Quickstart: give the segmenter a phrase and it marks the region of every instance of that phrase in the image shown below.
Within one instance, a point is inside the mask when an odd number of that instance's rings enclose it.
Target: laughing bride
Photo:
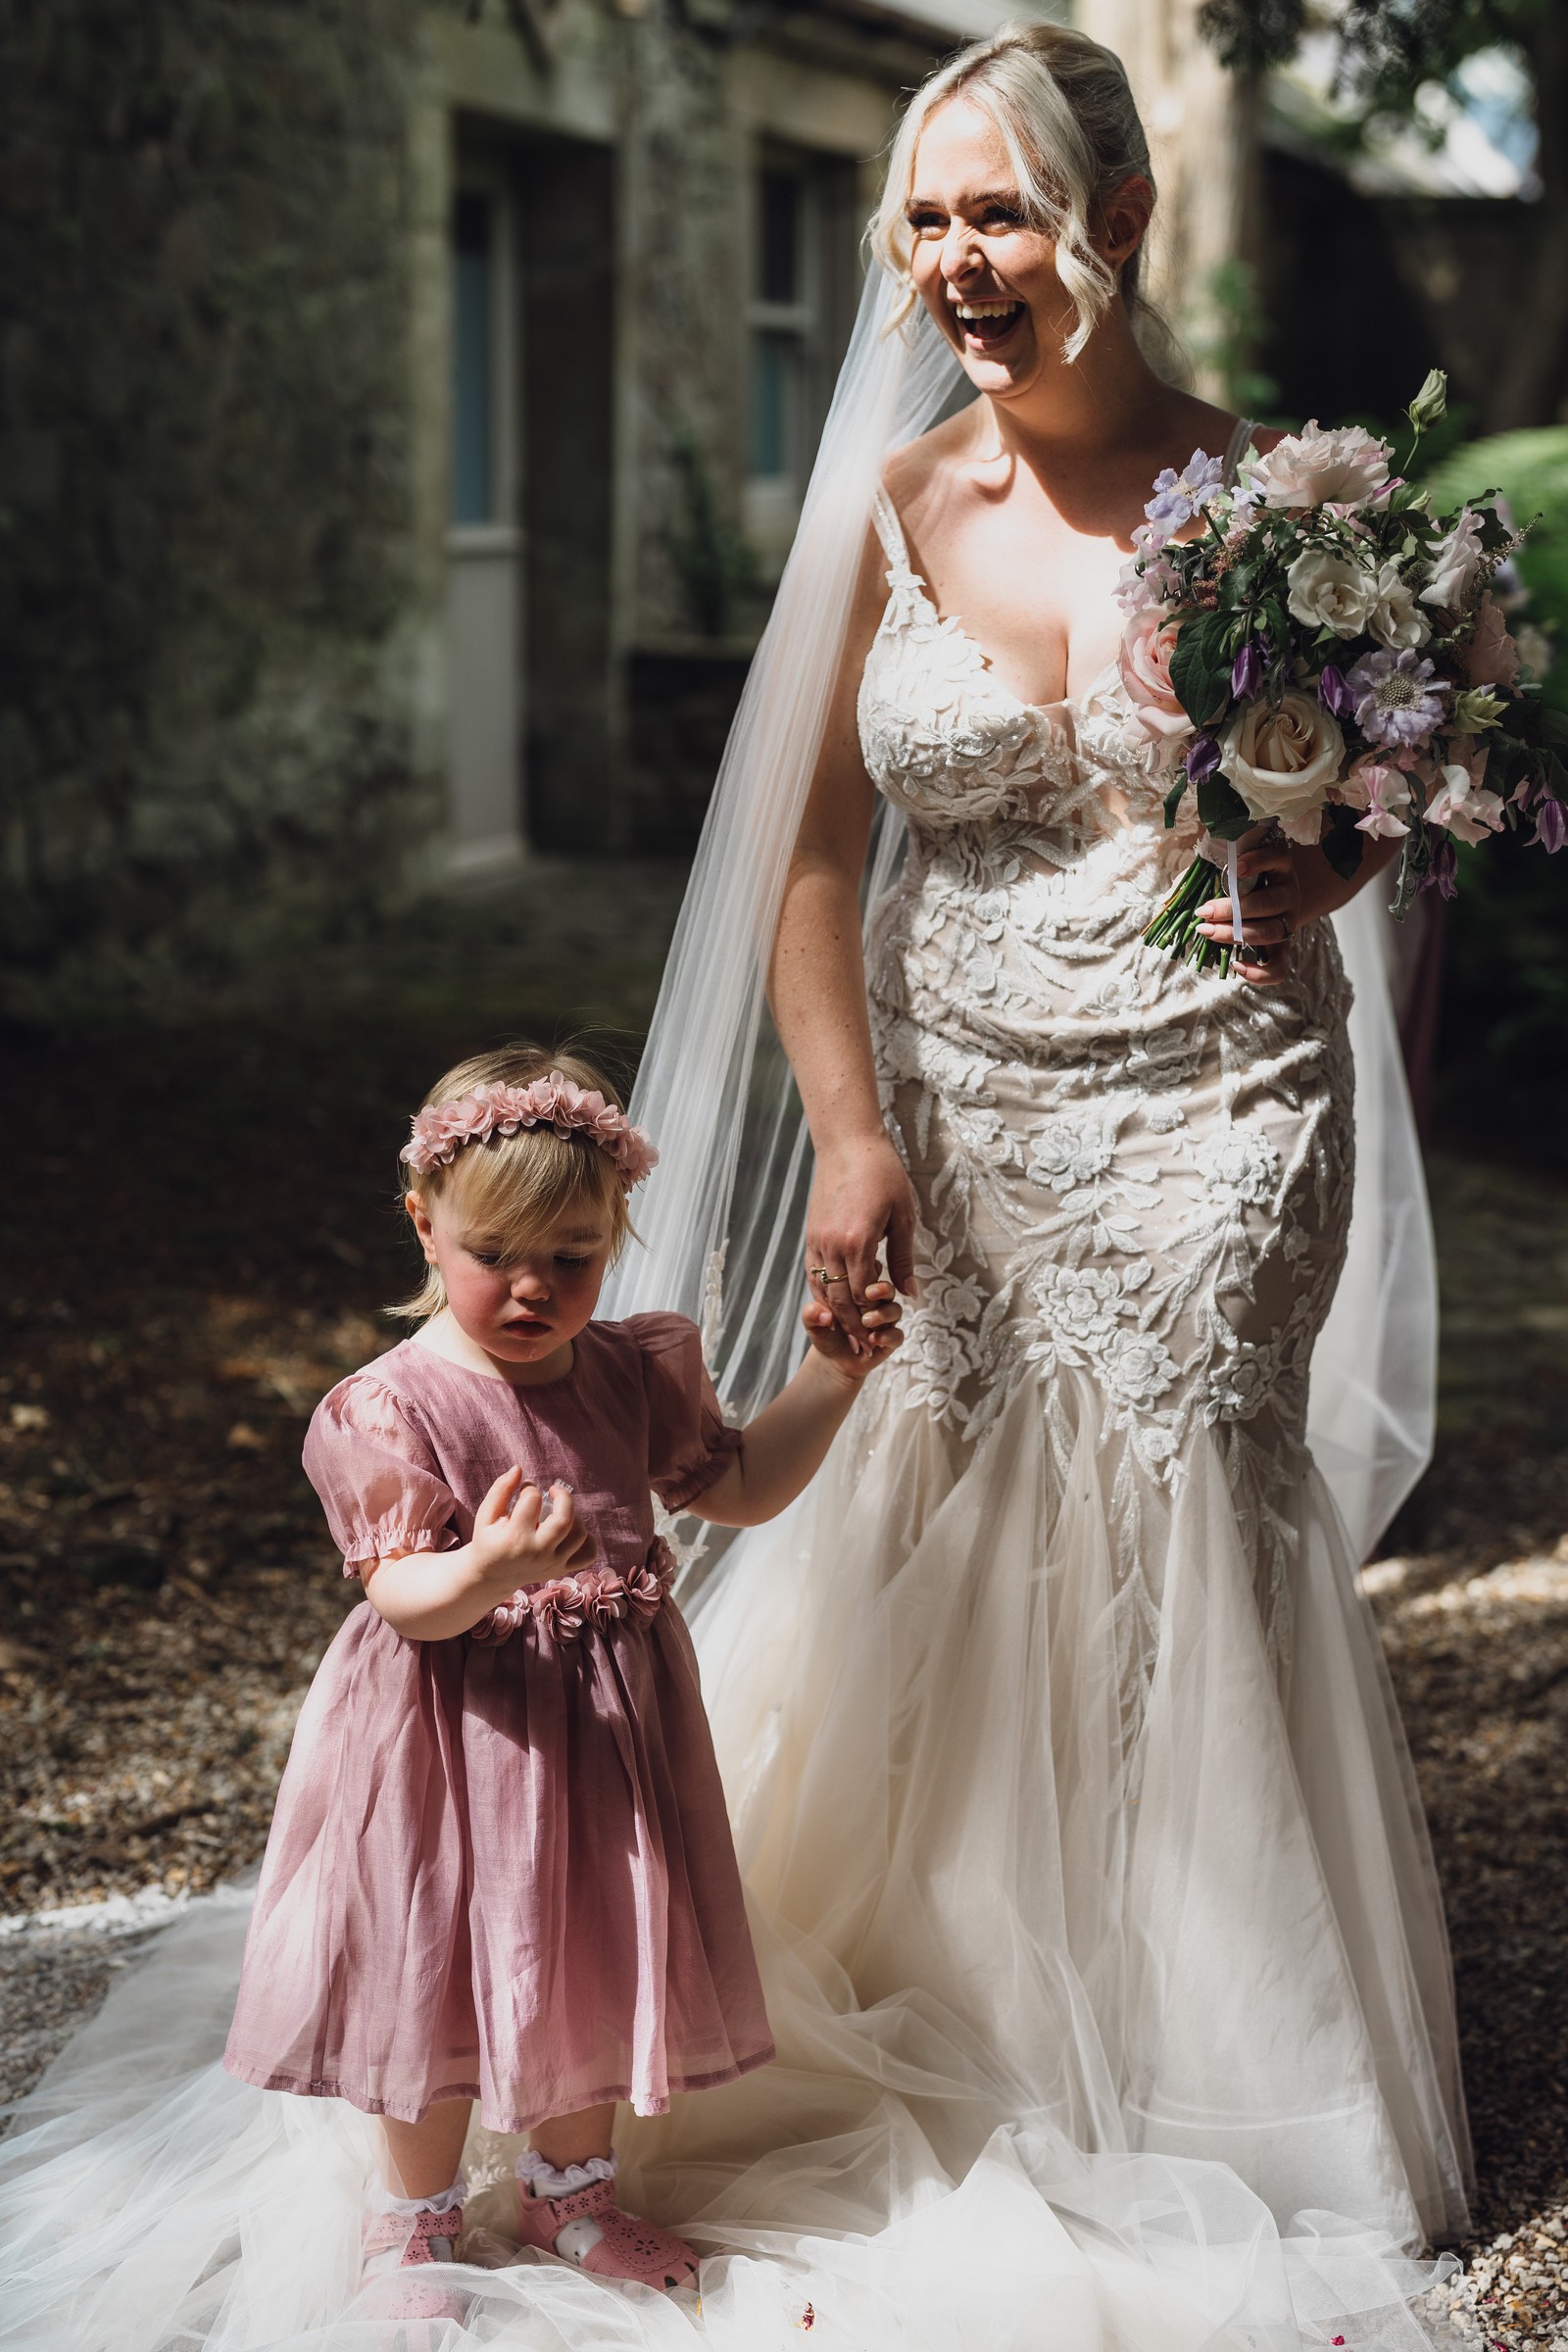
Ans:
[[[792,557],[722,770],[638,1091],[663,1158],[609,1311],[676,1306],[701,1314],[721,1396],[744,1420],[787,1361],[806,1279],[852,1332],[880,1250],[912,1302],[904,1356],[866,1390],[816,1483],[785,1518],[688,1567],[692,1621],[748,1886],[779,2063],[639,2129],[627,2190],[706,2250],[701,2319],[557,2265],[465,2271],[469,2318],[445,2324],[440,2352],[480,2344],[792,2346],[806,2327],[835,2352],[1419,2345],[1420,2249],[1464,2227],[1468,2161],[1445,1933],[1425,1825],[1354,1562],[1411,1470],[1400,1419],[1423,1382],[1419,1193],[1370,964],[1353,1062],[1335,915],[1350,893],[1314,851],[1253,848],[1238,978],[1200,977],[1140,943],[1194,842],[1162,822],[1167,707],[1120,649],[1117,584],[1156,476],[1169,527],[1194,523],[1194,447],[1234,469],[1270,438],[1171,387],[1150,366],[1137,262],[1154,199],[1146,145],[1119,63],[1080,34],[1037,24],[969,49],[916,94],[893,147],[866,295]],[[367,2340],[347,2308],[371,2144],[360,2116],[318,2101],[305,2121],[201,2062],[222,2035],[244,1919],[241,1905],[179,1930],[47,2081],[16,2158],[11,2210],[59,2221],[27,2306],[81,2344],[290,2343],[328,2352]],[[473,2135],[470,2184],[508,2172],[510,2152]],[[136,2263],[111,2275],[97,2241],[105,2212]],[[1362,1268],[1322,1336],[1348,1246]],[[193,2338],[181,2321],[199,2287],[216,2331]]]

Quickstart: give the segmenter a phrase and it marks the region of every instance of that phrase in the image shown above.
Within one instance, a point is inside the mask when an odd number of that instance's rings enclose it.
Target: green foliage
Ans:
[[[1231,662],[1227,647],[1232,624],[1228,614],[1216,612],[1201,613],[1186,621],[1177,634],[1169,667],[1173,689],[1195,725],[1201,727],[1221,713],[1229,697]]]
[[[1255,270],[1240,258],[1229,258],[1213,266],[1204,281],[1203,314],[1188,326],[1186,339],[1196,361],[1217,373],[1222,401],[1240,416],[1259,416],[1271,414],[1280,396],[1277,381],[1254,368],[1252,356],[1263,339],[1267,323],[1258,295]]]
[[[1554,631],[1557,653],[1544,690],[1546,701],[1568,710],[1568,427],[1556,426],[1511,432],[1468,443],[1448,454],[1427,478],[1437,505],[1449,508],[1495,488],[1505,496],[1517,526],[1536,520],[1516,559],[1521,581],[1529,592],[1530,604],[1517,618],[1528,618]]]
[[[1340,43],[1342,84],[1371,111],[1405,112],[1422,82],[1445,79],[1466,57],[1496,42],[1525,36],[1560,0],[1347,0],[1335,13],[1335,30]],[[1306,0],[1205,0],[1199,14],[1200,29],[1228,69],[1258,74],[1290,62],[1316,15]]]
[[[708,454],[696,431],[684,422],[670,438],[680,495],[680,518],[666,534],[666,545],[694,627],[702,636],[723,638],[735,632],[740,601],[756,583],[756,559],[749,544],[725,514]]]

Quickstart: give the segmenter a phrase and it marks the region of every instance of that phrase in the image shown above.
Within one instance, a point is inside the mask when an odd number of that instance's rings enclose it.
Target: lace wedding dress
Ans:
[[[712,2345],[749,2352],[812,2340],[837,2352],[1282,2352],[1342,2339],[1358,2352],[1427,2340],[1408,2303],[1423,2275],[1403,2254],[1464,2223],[1467,2159],[1444,1927],[1413,1777],[1345,1530],[1304,1445],[1308,1360],[1345,1254],[1353,1158],[1346,981],[1327,925],[1294,942],[1289,980],[1267,991],[1194,976],[1139,943],[1192,847],[1128,740],[1114,671],[1080,698],[1038,709],[1009,694],[958,618],[938,616],[882,499],[891,599],[865,667],[859,714],[867,769],[908,826],[904,865],[874,913],[868,982],[887,1114],[920,1198],[919,1298],[901,1355],[870,1382],[817,1482],[784,1519],[741,1539],[692,1614],[746,1877],[779,2062],[623,2134],[625,2195],[709,2249],[701,2317],[641,2290],[623,2298],[560,2264],[462,2272],[469,2316],[417,2349]],[[348,2108],[250,2089],[218,2070],[245,1919],[237,1902],[206,1910],[122,1986],[24,2110],[3,2159],[0,2343],[143,2352],[199,2344],[355,2352],[384,2339],[354,2303],[360,2209],[375,2157],[372,2127]],[[474,2132],[474,2179],[501,2179],[512,2150]],[[505,2229],[501,2194],[471,2198],[468,2221]]]

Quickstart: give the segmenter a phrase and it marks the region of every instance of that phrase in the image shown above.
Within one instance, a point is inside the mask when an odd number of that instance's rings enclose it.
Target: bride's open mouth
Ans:
[[[980,302],[959,302],[953,306],[964,343],[981,349],[990,349],[1004,340],[1022,318],[1024,304],[1016,299]]]

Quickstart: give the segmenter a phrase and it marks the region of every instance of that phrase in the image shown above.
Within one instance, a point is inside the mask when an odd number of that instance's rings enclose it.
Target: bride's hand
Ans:
[[[832,1307],[835,1317],[857,1350],[866,1346],[869,1335],[859,1313],[871,1286],[880,1280],[878,1250],[886,1243],[887,1274],[900,1293],[915,1298],[912,1246],[917,1207],[908,1176],[890,1140],[884,1136],[819,1152],[808,1205],[806,1264],[812,1298]]]
[[[1243,949],[1233,956],[1232,970],[1253,985],[1271,985],[1287,979],[1290,966],[1289,940],[1306,917],[1300,875],[1289,842],[1277,841],[1242,851],[1237,862],[1238,877],[1243,884]],[[1208,901],[1199,910],[1199,926],[1204,937],[1221,947],[1233,944],[1233,910],[1228,897]]]

